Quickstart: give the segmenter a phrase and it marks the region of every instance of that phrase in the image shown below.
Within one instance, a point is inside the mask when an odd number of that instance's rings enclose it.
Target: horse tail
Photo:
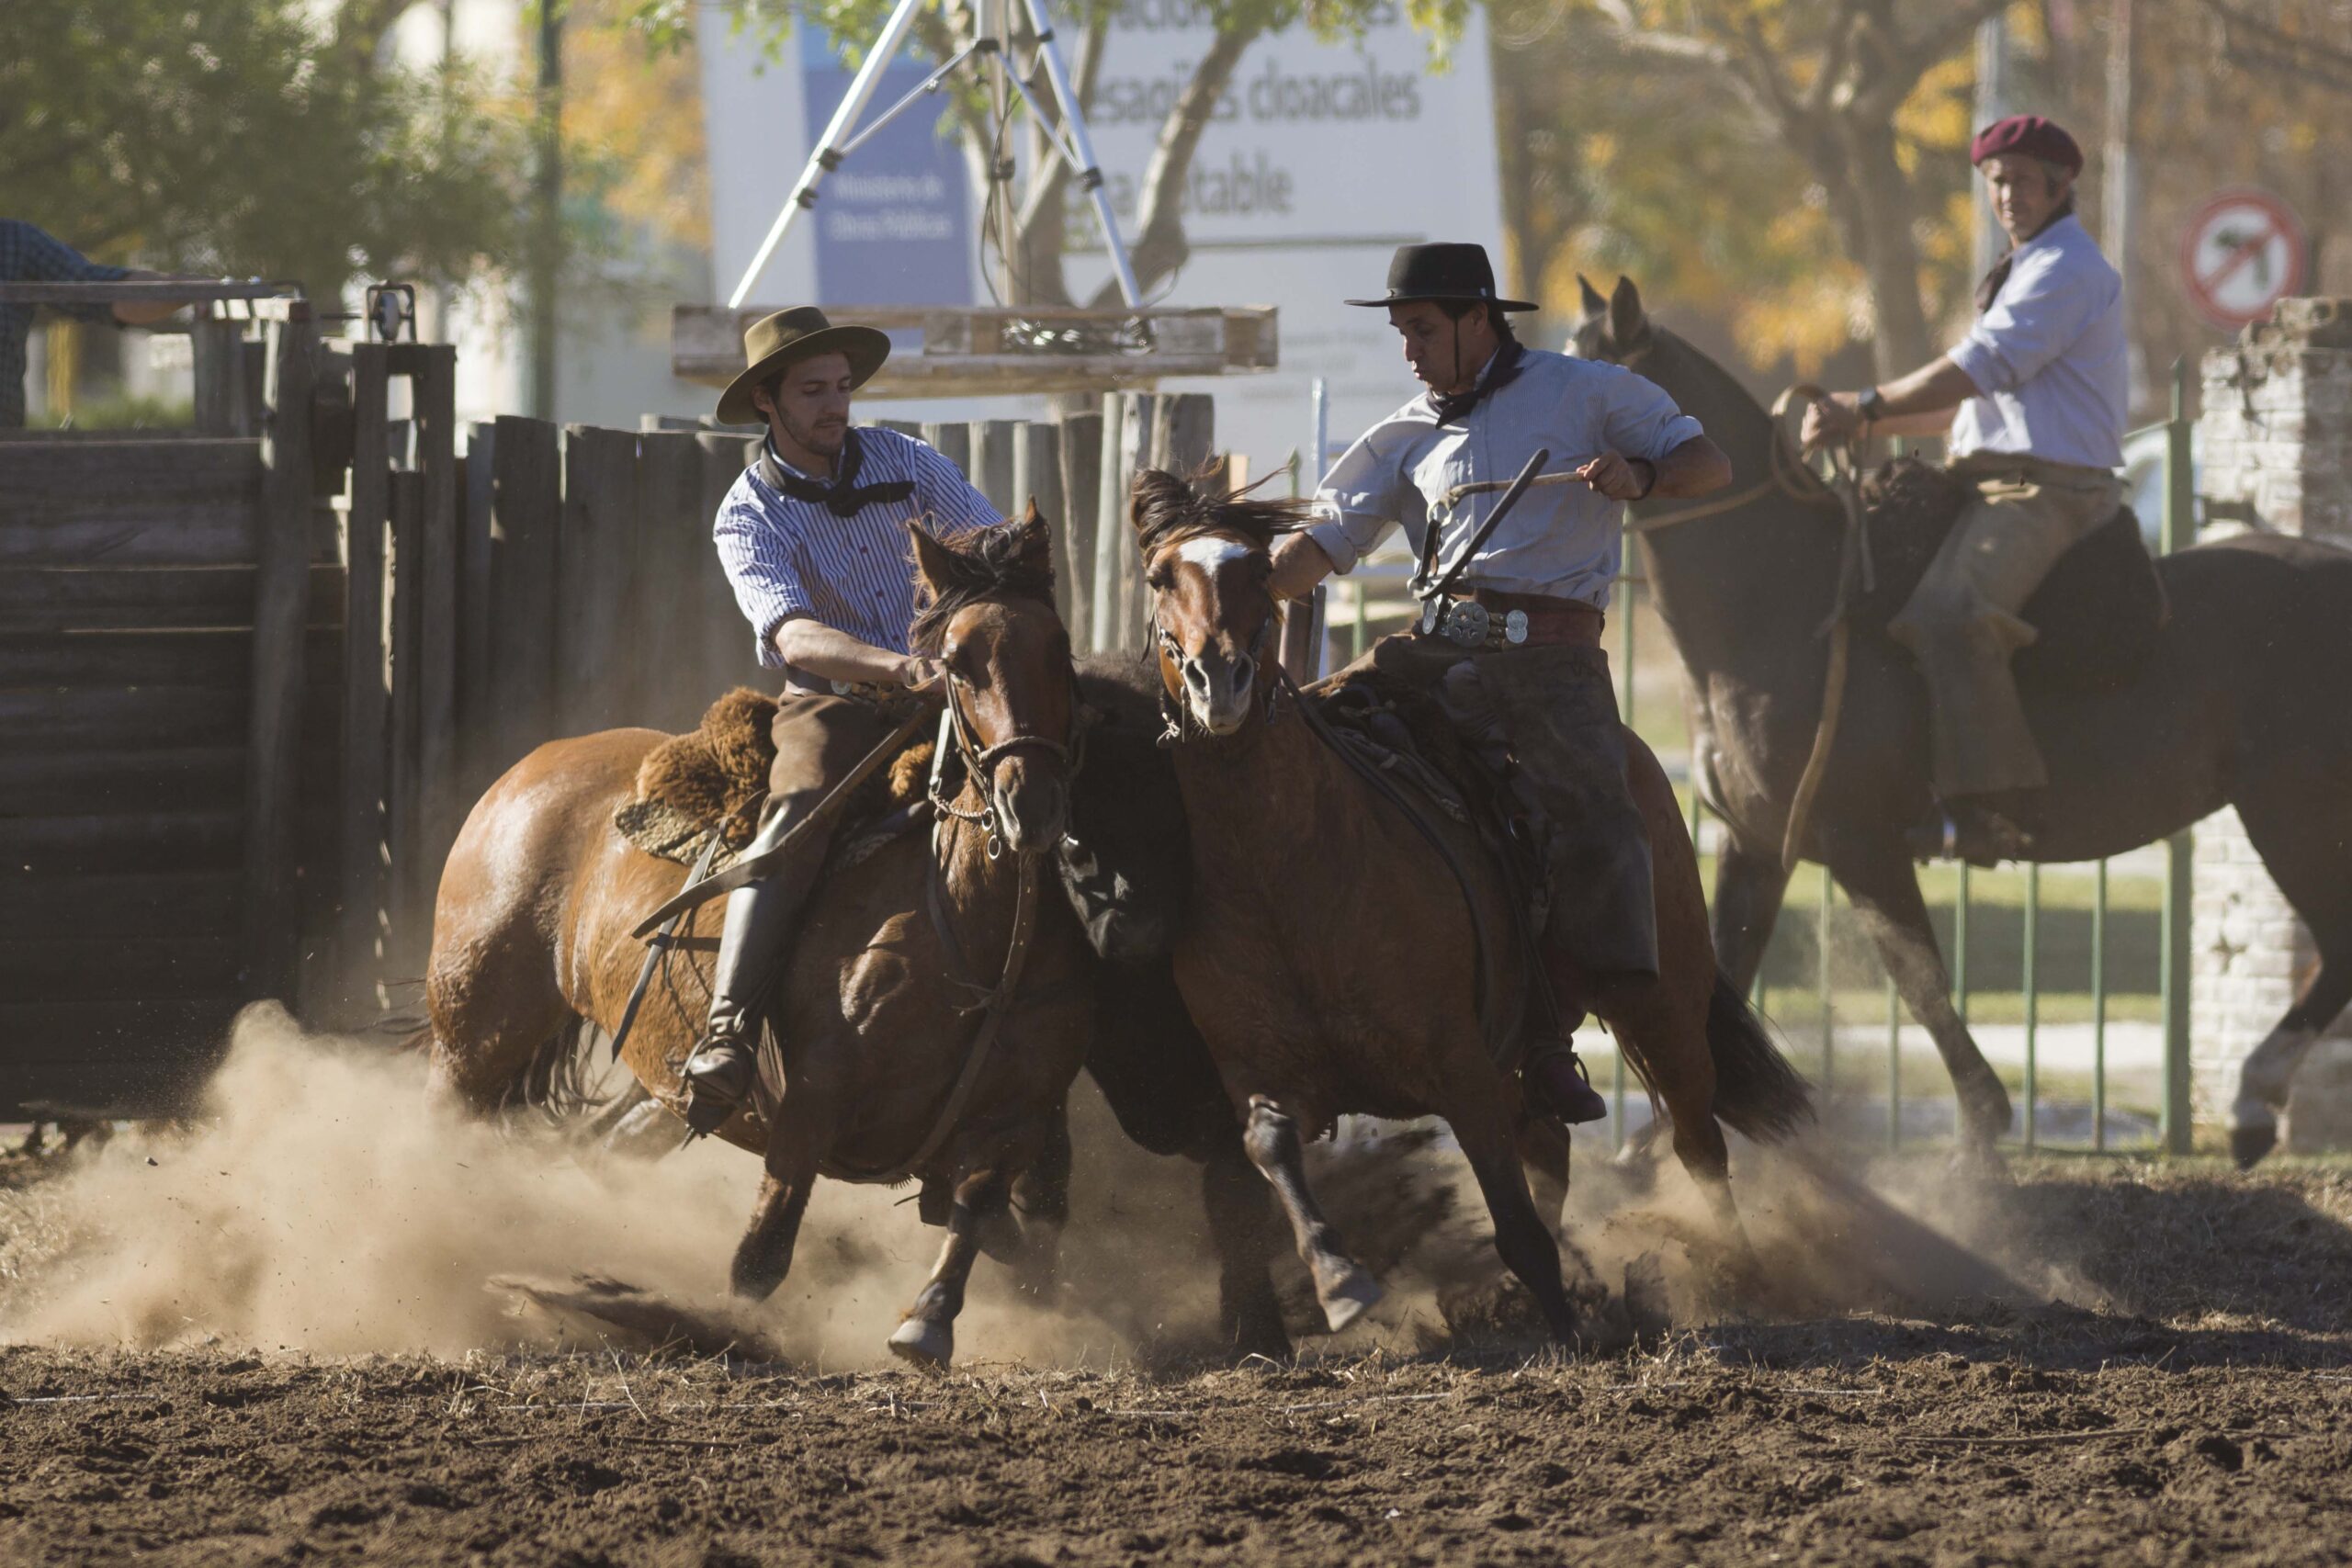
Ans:
[[[539,1111],[551,1122],[563,1123],[594,1109],[600,1103],[588,1084],[589,1064],[595,1033],[578,1014],[569,1014],[511,1077],[501,1101],[501,1110],[521,1109]]]
[[[1706,1035],[1716,1075],[1715,1112],[1720,1122],[1758,1142],[1781,1142],[1815,1118],[1810,1088],[1768,1036],[1758,1018],[1728,978],[1718,969],[1710,999]]]

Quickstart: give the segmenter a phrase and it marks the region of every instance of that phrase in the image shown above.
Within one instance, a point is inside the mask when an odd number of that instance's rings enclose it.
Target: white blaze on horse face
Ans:
[[[1222,566],[1247,558],[1252,552],[1250,547],[1238,541],[1212,536],[1201,536],[1184,541],[1176,547],[1177,557],[1214,578]]]
[[[1212,734],[1227,735],[1240,728],[1250,712],[1250,683],[1255,672],[1254,662],[1246,653],[1228,661],[1213,644],[1203,649],[1201,655],[1180,654],[1179,661],[1187,704],[1195,721]],[[1192,537],[1174,547],[1177,558],[1195,568],[1214,585],[1224,568],[1250,560],[1258,553],[1246,543],[1214,536]]]

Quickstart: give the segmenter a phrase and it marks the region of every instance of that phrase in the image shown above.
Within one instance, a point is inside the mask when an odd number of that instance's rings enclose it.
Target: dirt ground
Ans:
[[[1657,1276],[1673,1322],[1636,1348],[1564,1359],[1518,1329],[1476,1219],[1453,1203],[1436,1149],[1326,1168],[1327,1198],[1365,1253],[1400,1215],[1424,1234],[1383,1262],[1394,1293],[1370,1327],[1305,1342],[1296,1366],[1221,1366],[1201,1345],[1207,1281],[1195,1236],[1162,1216],[1196,1209],[1188,1184],[1112,1162],[1083,1190],[1065,1251],[1069,1297],[1051,1312],[1011,1298],[984,1264],[952,1372],[899,1370],[879,1350],[930,1241],[888,1192],[820,1217],[773,1324],[783,1361],[646,1354],[643,1341],[524,1313],[482,1286],[494,1267],[615,1260],[680,1293],[659,1240],[715,1278],[745,1198],[748,1161],[679,1171],[649,1235],[616,1224],[572,1188],[503,1171],[481,1191],[438,1184],[444,1167],[480,1176],[500,1157],[446,1131],[338,1190],[321,1161],[231,1122],[223,1133],[0,1165],[0,1562],[956,1563],[2343,1562],[2352,1537],[2352,1169],[2307,1164],[2242,1177],[2215,1167],[2064,1159],[2020,1162],[2004,1183],[1962,1181],[1927,1156],[1863,1168],[1861,1179],[2013,1281],[1992,1298],[1967,1271],[1897,1300],[1887,1281],[1929,1273],[1917,1235],[1814,1195],[1747,1156],[1743,1199],[1766,1277],[1732,1288],[1662,1178],[1649,1195],[1593,1160],[1579,1167],[1570,1223],[1602,1280]],[[261,1142],[278,1148],[287,1185],[236,1159]],[[480,1248],[422,1250],[423,1238],[481,1235]],[[708,1180],[707,1235],[684,1222]]]

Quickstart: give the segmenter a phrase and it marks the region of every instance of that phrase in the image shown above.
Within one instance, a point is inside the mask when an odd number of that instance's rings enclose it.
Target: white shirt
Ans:
[[[2014,250],[2011,269],[1989,309],[1982,313],[1949,355],[1973,381],[1981,394],[1963,402],[1953,423],[1951,450],[1955,457],[1976,452],[2016,453],[2089,468],[2113,469],[2122,463],[2121,440],[2128,417],[2128,354],[2119,276],[2076,218],[2069,214]]]
[[[1659,387],[1614,364],[1528,348],[1516,378],[1490,393],[1456,423],[1441,424],[1426,394],[1374,425],[1338,460],[1315,492],[1317,521],[1307,532],[1344,573],[1396,524],[1402,523],[1418,555],[1430,511],[1457,484],[1513,478],[1539,448],[1549,450],[1545,472],[1569,471],[1606,451],[1655,462],[1702,431]],[[1580,483],[1531,487],[1462,576],[1462,584],[1506,592],[1570,598],[1604,609],[1622,562],[1623,504]],[[1440,546],[1439,574],[1449,571],[1501,495],[1488,491],[1458,503]]]

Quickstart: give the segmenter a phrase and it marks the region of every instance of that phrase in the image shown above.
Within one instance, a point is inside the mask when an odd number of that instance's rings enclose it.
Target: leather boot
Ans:
[[[688,1098],[686,1119],[692,1134],[710,1134],[747,1103],[754,1079],[761,1012],[775,988],[802,907],[814,884],[816,866],[787,865],[729,894],[712,978],[712,998],[707,1033],[683,1069]],[[764,832],[747,853],[763,849],[772,835]]]
[[[1529,1092],[1539,1107],[1568,1126],[1606,1120],[1610,1108],[1591,1084],[1571,1042],[1565,1039],[1543,1043],[1532,1049],[1521,1072]]]

